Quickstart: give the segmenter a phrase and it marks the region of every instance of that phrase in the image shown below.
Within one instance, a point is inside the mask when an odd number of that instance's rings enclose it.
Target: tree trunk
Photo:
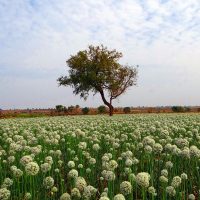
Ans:
[[[114,108],[110,103],[109,110],[109,115],[112,116],[113,114]]]
[[[109,115],[112,116],[113,115],[114,107],[112,105],[112,100],[110,100],[110,104],[105,98],[105,96],[103,90],[98,91],[100,92],[102,99],[105,105],[108,106],[109,110]]]

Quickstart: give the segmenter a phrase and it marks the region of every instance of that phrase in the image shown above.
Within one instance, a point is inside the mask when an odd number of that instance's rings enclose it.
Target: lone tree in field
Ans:
[[[76,95],[80,94],[80,97],[86,100],[89,94],[89,92],[93,92],[95,96],[95,94],[100,93],[102,99],[105,105],[108,106],[110,116],[112,116],[114,108],[112,104],[113,99],[115,99],[125,92],[127,88],[131,86],[136,85],[137,72],[137,68],[126,65],[125,66],[121,65],[118,61],[122,57],[122,53],[118,52],[115,50],[109,50],[102,45],[96,47],[91,45],[88,49],[83,51],[79,51],[76,55],[73,55],[66,61],[69,68],[69,76],[62,76],[58,79],[59,85],[70,86],[74,89],[73,93]]]

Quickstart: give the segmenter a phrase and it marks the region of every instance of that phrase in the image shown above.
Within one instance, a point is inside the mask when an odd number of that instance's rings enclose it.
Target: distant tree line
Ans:
[[[88,107],[81,107],[78,105],[71,105],[67,107],[67,106],[62,105],[58,105],[54,108],[44,109],[35,108],[37,109],[16,109],[4,110],[0,109],[0,118],[10,118],[21,117],[25,118],[34,117],[52,116],[67,115],[85,115],[108,114],[109,110],[107,106],[101,105],[100,106],[96,108]],[[174,106],[148,107],[130,107],[126,106],[128,107],[118,107],[114,108],[114,113],[119,114],[127,114],[154,113],[182,113],[193,112],[195,113],[200,112],[200,107],[198,106],[189,107],[187,106]]]
[[[85,114],[83,115],[91,114],[91,110],[93,109],[93,113],[95,109],[95,114],[104,114],[109,113],[109,109],[106,106],[102,105],[96,108],[92,108],[86,107],[80,108],[80,106],[78,105],[74,106],[72,105],[67,107],[62,105],[57,105],[56,107],[56,111],[57,113],[76,114]],[[190,107],[182,106],[173,106],[168,108],[169,113],[171,109],[171,112],[179,113],[186,112],[191,112],[191,108]],[[137,110],[136,108],[130,107],[122,107],[120,108],[115,108],[114,112],[119,113],[129,114],[132,113],[137,113],[136,110]],[[152,107],[147,108],[143,107],[142,110],[145,109],[147,113],[152,113],[156,112],[160,113],[163,109],[163,112],[165,112],[165,107],[156,107],[158,108]],[[197,112],[200,112],[200,108],[199,109],[198,107]],[[137,109],[139,110],[141,110],[142,109],[140,108]]]

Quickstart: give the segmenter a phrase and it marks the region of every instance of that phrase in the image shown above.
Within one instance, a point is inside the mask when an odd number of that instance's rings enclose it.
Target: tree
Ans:
[[[78,104],[74,107],[77,109],[81,108],[80,107]]]
[[[106,113],[106,107],[103,105],[102,105],[98,107],[98,113],[102,114],[105,113]]]
[[[124,107],[123,110],[124,113],[127,114],[131,112],[131,108],[129,107]]]
[[[72,105],[70,107],[69,105],[67,109],[69,113],[72,113],[73,112],[75,107]]]
[[[56,105],[56,110],[57,112],[61,112],[65,110],[63,109],[66,108],[62,105]]]
[[[82,107],[82,113],[85,115],[89,113],[89,108],[88,107],[84,107],[83,109]]]
[[[136,85],[137,71],[137,67],[131,67],[127,65],[122,65],[117,61],[122,57],[122,53],[115,50],[109,50],[102,45],[96,47],[91,45],[88,49],[83,51],[79,51],[76,55],[73,55],[66,61],[69,68],[69,75],[58,78],[59,85],[70,86],[74,89],[73,92],[76,95],[80,94],[80,97],[86,100],[89,94],[89,92],[93,92],[94,95],[99,93],[105,105],[108,106],[110,116],[112,116],[114,108],[112,104],[113,100],[117,98],[127,90],[131,86]],[[105,97],[108,96],[108,99]]]
[[[191,111],[190,107],[176,106],[172,106],[172,111],[175,112],[190,112]]]

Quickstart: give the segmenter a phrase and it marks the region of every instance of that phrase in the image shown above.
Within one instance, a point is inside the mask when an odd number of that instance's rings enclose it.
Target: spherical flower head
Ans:
[[[100,148],[99,144],[94,144],[92,148],[93,148],[94,151],[98,151]]]
[[[104,192],[101,193],[101,197],[107,197],[108,195],[108,193],[104,191]]]
[[[59,173],[61,171],[57,168],[53,171],[55,171],[55,173]]]
[[[93,165],[96,163],[96,159],[92,158],[90,158],[89,161],[90,164]]]
[[[13,182],[13,180],[9,178],[5,178],[3,182],[3,186],[8,187],[12,186]]]
[[[109,161],[109,157],[107,155],[103,155],[105,156],[102,156],[102,161],[104,162],[108,162]]]
[[[171,161],[167,161],[165,165],[165,166],[167,169],[171,169],[173,167],[173,163]]]
[[[103,175],[105,180],[110,181],[114,181],[115,179],[115,175],[113,171],[108,171],[104,170],[102,173],[102,175]]]
[[[173,177],[171,185],[172,186],[175,188],[179,187],[181,183],[181,177],[177,176],[176,176],[174,177]]]
[[[83,193],[82,197],[83,195],[83,199],[89,200],[92,196],[91,192],[90,192],[89,188],[85,187]]]
[[[10,167],[10,170],[13,171],[17,169],[17,167],[13,165],[13,166]]]
[[[63,153],[59,150],[56,150],[55,153],[56,156],[60,157],[62,154]]]
[[[159,179],[160,182],[163,183],[168,183],[168,178],[164,176],[160,176]]]
[[[86,188],[89,190],[92,196],[96,195],[97,191],[97,189],[90,185],[89,184]]]
[[[78,171],[74,169],[73,169],[69,171],[68,176],[70,178],[74,179],[78,177]]]
[[[186,147],[181,151],[180,155],[184,158],[189,159],[190,157],[190,149],[187,147]]]
[[[72,199],[80,199],[81,198],[81,194],[78,188],[73,188],[71,191],[71,195]]]
[[[71,196],[67,193],[63,193],[60,198],[60,200],[71,200]]]
[[[155,143],[153,147],[155,153],[156,153],[160,154],[163,150],[163,148],[161,144],[157,143]]]
[[[31,176],[37,175],[39,171],[39,167],[37,163],[35,162],[30,162],[25,166],[25,170],[28,175],[33,175]]]
[[[125,158],[127,159],[130,158],[128,159],[132,158],[133,154],[130,150],[129,150],[125,152]]]
[[[43,173],[45,173],[51,170],[51,164],[49,163],[44,163],[40,165],[40,168]]]
[[[76,156],[72,159],[77,162],[78,160],[79,162],[79,158]]]
[[[85,132],[81,131],[80,129],[76,129],[75,134],[80,137],[85,137]]]
[[[89,168],[87,168],[86,171],[87,174],[90,174],[91,173],[91,169]]]
[[[100,197],[100,199],[98,200],[111,200],[107,197]]]
[[[84,188],[88,185],[87,184],[84,178],[82,177],[77,177],[75,180],[75,187],[79,189],[80,192],[83,192]]]
[[[182,181],[183,180],[187,180],[188,178],[187,174],[186,173],[182,173],[181,176]]]
[[[109,165],[108,166],[111,171],[116,169],[118,167],[118,163],[114,160],[110,160],[109,163]]]
[[[195,196],[192,194],[191,193],[188,197],[189,200],[195,200]]]
[[[130,182],[126,181],[123,181],[120,185],[120,191],[123,195],[127,195],[131,194],[132,190],[132,186]]]
[[[78,145],[79,148],[83,150],[87,148],[87,143],[85,142],[80,142]]]
[[[54,186],[55,187],[52,187],[51,191],[54,193],[58,192],[58,188]]]
[[[6,188],[1,188],[0,191],[0,199],[3,200],[8,200],[10,198],[11,192]]]
[[[128,167],[125,167],[124,169],[124,173],[127,175],[129,175],[132,171],[132,169]]]
[[[83,167],[83,164],[79,164],[78,167],[80,169],[84,168]]]
[[[53,187],[54,183],[54,179],[50,176],[46,177],[43,181],[43,184],[46,189],[49,189]]]
[[[75,166],[75,162],[73,161],[69,161],[67,165],[68,165],[69,168],[74,168]]]
[[[132,163],[133,161],[133,165],[135,165],[139,163],[139,160],[137,158],[133,158]]]
[[[167,177],[168,177],[168,173],[167,169],[163,169],[162,171],[161,169],[161,175]]]
[[[51,166],[53,163],[53,158],[51,156],[47,156],[45,159],[45,162],[50,164]]]
[[[136,183],[142,187],[146,187],[145,188],[149,187],[150,175],[149,174],[145,172],[140,172],[142,173],[138,173],[136,177]]]
[[[9,163],[13,163],[15,161],[15,157],[14,156],[10,156],[7,158],[8,162]]]
[[[172,186],[167,186],[166,189],[166,193],[170,195],[168,196],[175,196],[176,195],[176,191],[174,187]]]
[[[151,195],[156,196],[157,195],[156,190],[153,186],[150,186],[148,189],[148,191]]]
[[[191,157],[200,158],[200,150],[197,148],[199,147],[197,147],[193,145],[193,146],[190,147],[190,153]]]
[[[13,172],[13,176],[16,178],[18,178],[22,176],[23,175],[23,171],[19,169],[16,169],[11,172]]]
[[[32,195],[31,197],[31,193],[27,193],[29,192],[25,193],[24,198],[26,200],[27,200],[31,199]]]
[[[152,151],[152,147],[150,145],[146,145],[145,144],[144,149],[145,152],[150,154]]]
[[[133,163],[131,159],[128,158],[127,160],[126,158],[125,165],[128,167],[132,166]]]
[[[59,166],[62,166],[63,162],[62,160],[59,160],[58,163]]]
[[[123,194],[118,194],[114,196],[113,200],[126,200]]]
[[[24,166],[26,166],[28,163],[33,161],[33,158],[31,156],[27,155],[25,156],[24,156],[20,159],[20,163]]]

